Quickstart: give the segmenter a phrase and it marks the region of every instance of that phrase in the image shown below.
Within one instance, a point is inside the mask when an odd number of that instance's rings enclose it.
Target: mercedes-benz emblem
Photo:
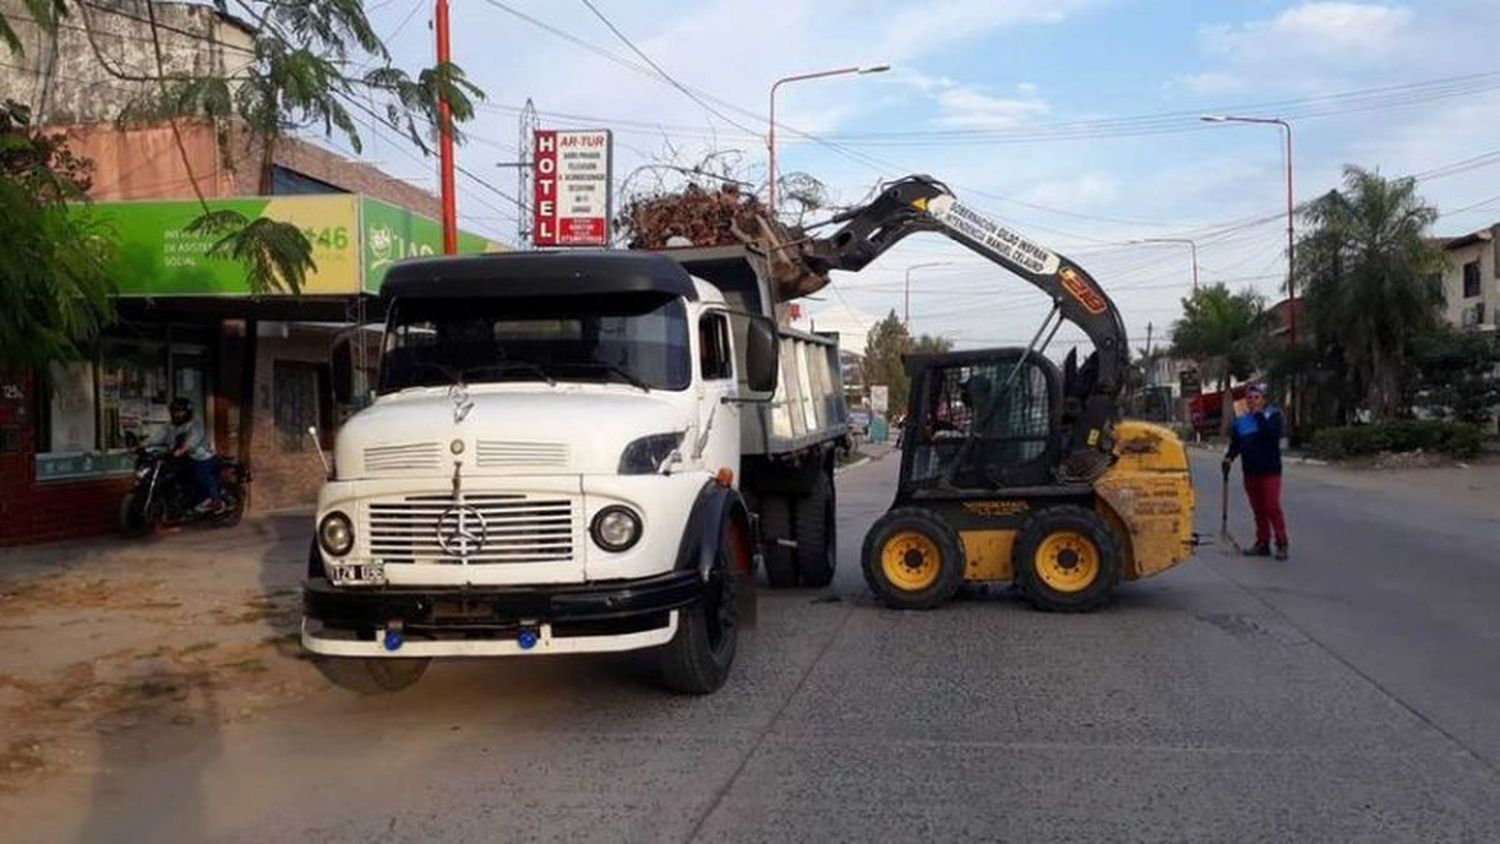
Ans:
[[[487,536],[487,524],[482,514],[472,506],[464,505],[456,505],[445,510],[438,518],[436,529],[436,540],[442,550],[450,556],[465,557],[479,552],[484,547]]]

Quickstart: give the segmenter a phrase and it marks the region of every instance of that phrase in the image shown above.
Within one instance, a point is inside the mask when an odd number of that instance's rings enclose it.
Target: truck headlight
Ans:
[[[618,553],[627,550],[637,542],[641,535],[641,520],[631,509],[621,506],[611,506],[600,511],[593,519],[590,531],[595,543],[607,551]]]
[[[683,431],[651,435],[639,438],[628,444],[621,456],[618,469],[618,474],[655,474],[681,445],[687,431]]]
[[[341,557],[349,553],[354,543],[352,524],[347,516],[341,512],[335,511],[326,515],[319,524],[317,533],[320,547],[331,556]]]

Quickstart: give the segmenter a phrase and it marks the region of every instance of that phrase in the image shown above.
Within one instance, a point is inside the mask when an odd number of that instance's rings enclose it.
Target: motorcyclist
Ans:
[[[185,397],[176,397],[169,403],[170,426],[154,439],[151,444],[168,448],[173,457],[186,458],[199,494],[204,496],[194,509],[202,513],[224,508],[219,477],[221,464],[202,422],[195,417],[192,403]]]

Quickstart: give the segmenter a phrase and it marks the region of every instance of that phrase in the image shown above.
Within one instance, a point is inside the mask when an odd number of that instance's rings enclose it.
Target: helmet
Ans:
[[[185,397],[177,397],[172,400],[169,405],[169,412],[172,424],[177,425],[181,425],[191,421],[193,414],[193,407],[191,402]]]

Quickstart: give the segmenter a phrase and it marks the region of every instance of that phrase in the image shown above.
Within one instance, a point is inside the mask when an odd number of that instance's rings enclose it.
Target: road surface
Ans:
[[[1231,558],[1216,548],[1159,579],[1127,586],[1112,609],[1086,617],[1037,614],[1006,593],[972,597],[931,613],[900,613],[871,605],[858,572],[858,541],[892,496],[896,456],[852,469],[840,478],[840,573],[831,590],[763,593],[759,624],[727,688],[705,700],[667,697],[618,660],[440,663],[414,690],[375,700],[328,689],[251,719],[101,733],[99,766],[0,802],[9,841],[431,841],[1392,840],[1500,841],[1500,512],[1439,494],[1293,467],[1286,483],[1295,555],[1289,563]],[[1199,530],[1216,534],[1219,490],[1216,463],[1198,456]],[[237,702],[203,694],[162,704],[232,712]],[[273,565],[300,566],[300,546],[289,542]],[[1235,523],[1243,538],[1249,521],[1236,495]]]

